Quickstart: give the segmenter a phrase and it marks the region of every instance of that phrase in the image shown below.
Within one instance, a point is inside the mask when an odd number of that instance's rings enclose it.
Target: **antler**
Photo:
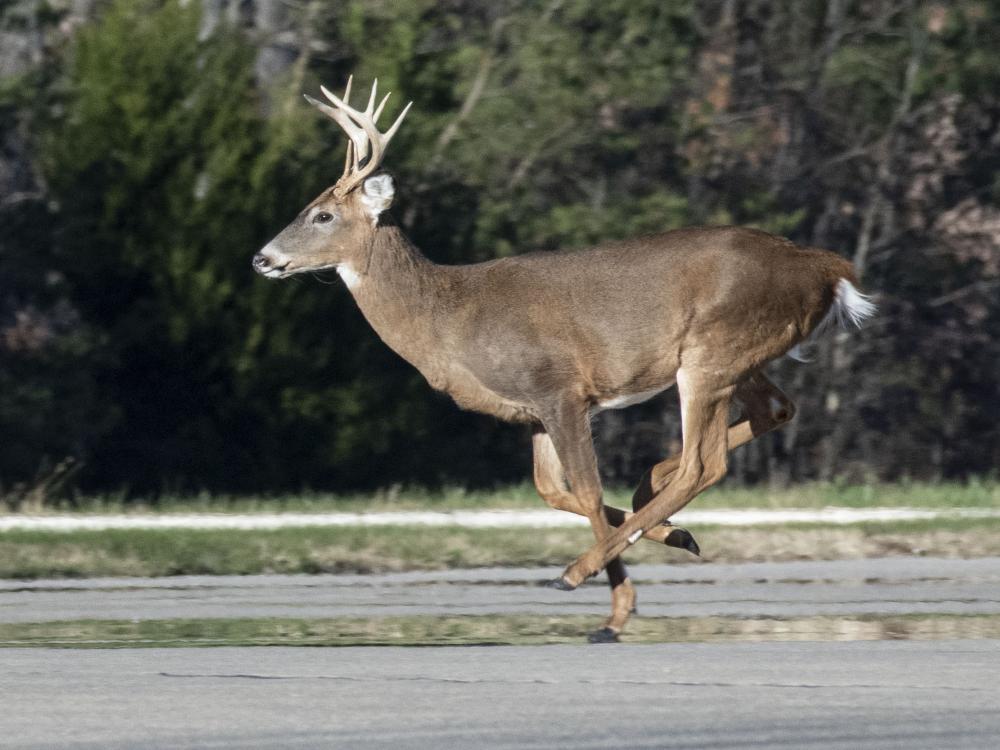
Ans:
[[[335,106],[329,105],[305,94],[307,101],[339,124],[349,139],[343,174],[335,186],[336,195],[344,196],[360,184],[380,166],[388,143],[396,133],[413,103],[409,102],[386,133],[380,133],[377,127],[377,121],[391,93],[386,94],[376,108],[375,103],[377,95],[377,78],[373,83],[368,103],[364,111],[359,111],[348,105],[353,76],[348,80],[342,100],[321,85],[321,91]]]

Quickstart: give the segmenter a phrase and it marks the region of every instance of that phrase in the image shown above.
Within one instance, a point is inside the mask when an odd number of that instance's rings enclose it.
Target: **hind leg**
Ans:
[[[564,472],[550,438],[542,426],[538,424],[533,431],[534,483],[539,494],[547,504],[556,509],[566,511],[586,517],[586,513],[581,503],[567,488]],[[691,534],[685,529],[665,523],[644,534],[642,538],[664,545],[686,550],[695,555],[699,555],[699,548]],[[611,526],[618,527],[630,517],[632,513],[616,507],[603,505],[603,509],[608,522]]]
[[[756,372],[736,386],[734,398],[742,407],[742,415],[727,429],[727,448],[731,450],[761,435],[784,425],[794,417],[796,411],[794,403],[769,379],[762,372]],[[644,474],[633,496],[633,510],[638,511],[667,486],[680,465],[681,454],[670,457],[655,465]]]
[[[571,589],[597,573],[649,530],[682,508],[698,494],[722,478],[726,470],[727,446],[727,415],[736,385],[718,381],[712,369],[682,368],[676,375],[680,395],[683,430],[683,447],[676,475],[647,505],[634,514],[612,533],[599,539],[595,545],[566,569],[561,580],[564,588]]]

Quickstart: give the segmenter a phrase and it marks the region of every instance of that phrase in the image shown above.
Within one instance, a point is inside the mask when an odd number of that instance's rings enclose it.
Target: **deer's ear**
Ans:
[[[391,206],[394,197],[395,189],[393,178],[388,174],[383,173],[368,178],[363,184],[361,201],[366,211],[373,222],[377,222],[379,215]]]

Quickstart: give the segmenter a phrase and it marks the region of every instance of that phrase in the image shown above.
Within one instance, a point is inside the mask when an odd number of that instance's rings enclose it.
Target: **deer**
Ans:
[[[269,280],[307,273],[335,269],[378,337],[421,373],[431,387],[449,395],[459,407],[531,427],[534,487],[546,505],[587,518],[596,541],[548,585],[568,592],[605,570],[611,592],[611,615],[587,637],[592,643],[616,642],[636,608],[636,594],[621,555],[641,538],[700,554],[694,535],[669,520],[694,498],[725,477],[728,452],[791,421],[796,406],[764,373],[765,365],[787,354],[795,357],[800,345],[834,318],[844,327],[861,325],[877,308],[861,290],[851,262],[832,251],[802,246],[759,229],[740,227],[690,227],[573,250],[536,251],[468,265],[436,265],[411,243],[389,212],[395,196],[395,179],[381,168],[387,147],[413,103],[407,104],[386,132],[376,125],[390,94],[376,106],[378,83],[375,79],[364,111],[350,106],[351,77],[341,98],[321,86],[326,103],[305,94],[307,101],[337,123],[348,139],[344,170],[338,181],[305,207],[294,220],[252,258],[252,269]],[[605,504],[590,425],[593,414],[643,402],[676,385],[681,415],[681,450],[650,467],[638,482],[629,511]]]

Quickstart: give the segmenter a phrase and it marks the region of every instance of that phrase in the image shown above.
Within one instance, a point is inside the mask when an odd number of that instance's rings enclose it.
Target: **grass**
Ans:
[[[593,543],[587,528],[545,529],[477,529],[401,527],[321,527],[268,530],[126,530],[53,532],[19,530],[0,533],[0,578],[17,578],[279,573],[367,572],[458,567],[564,565]],[[847,526],[793,525],[762,527],[692,527],[707,560],[726,562],[767,560],[859,558],[896,554],[970,557],[1000,554],[1000,520],[973,519],[856,524]],[[544,507],[529,484],[493,492],[393,490],[367,495],[335,495],[307,494],[271,498],[199,496],[192,498],[161,497],[155,505],[127,505],[123,498],[83,498],[72,507],[79,513],[133,512],[201,512],[334,511]],[[979,481],[962,484],[905,484],[855,486],[813,483],[780,490],[719,487],[697,499],[695,508],[803,508],[838,507],[1000,508],[1000,481]],[[631,562],[695,562],[687,553],[642,542],[626,555]],[[608,503],[630,507],[629,493],[611,490]],[[46,506],[44,510],[67,511],[66,507]]]
[[[0,533],[0,578],[27,579],[54,577],[165,576],[188,574],[218,574],[375,572],[468,567],[565,565],[594,542],[587,528],[533,529],[483,529],[387,526],[383,527],[312,527],[269,530],[205,530],[185,529],[52,532],[46,531],[9,531]],[[866,523],[838,526],[811,524],[759,527],[692,527],[706,560],[719,562],[856,558],[895,555],[970,557],[1000,555],[1000,519],[956,519]],[[685,552],[642,541],[627,553],[628,562],[697,563],[698,559]]]
[[[135,501],[120,495],[78,497],[71,501],[55,501],[27,509],[34,513],[55,512],[99,513],[143,512],[174,513],[205,512],[237,512],[241,513],[418,510],[499,509],[539,508],[543,506],[531,484],[521,484],[497,490],[473,491],[456,488],[439,490],[391,488],[374,493],[337,495],[317,493],[271,496],[232,496],[203,494],[192,496],[166,496]],[[722,485],[699,496],[695,504],[698,509],[721,508],[762,508],[883,507],[939,508],[943,507],[1000,508],[1000,481],[977,480],[966,483],[928,483],[906,482],[890,484],[847,485],[835,483],[809,483],[781,489],[739,487]],[[631,489],[611,488],[606,493],[607,504],[631,508]],[[0,498],[0,512],[12,510]]]
[[[584,616],[483,616],[298,619],[286,618],[155,620],[93,620],[0,624],[0,647],[133,648],[137,647],[282,645],[287,646],[365,646],[534,645],[582,642],[586,633],[595,626],[594,617]],[[971,638],[1000,638],[1000,615],[905,615],[899,616],[820,616],[797,618],[738,618],[716,617],[694,618],[638,618],[632,622],[622,640],[629,643],[819,640],[853,641],[858,640]]]

